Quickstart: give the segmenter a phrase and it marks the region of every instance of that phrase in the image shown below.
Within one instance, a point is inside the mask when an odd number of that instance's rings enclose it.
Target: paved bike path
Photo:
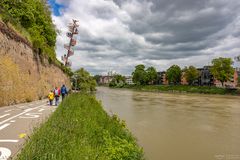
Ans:
[[[14,105],[12,106],[0,107],[0,160],[6,160],[16,156],[23,146],[25,140],[32,132],[34,128],[35,127],[36,127],[45,120],[46,120],[49,115],[56,110],[56,106],[50,106],[47,104],[47,100],[40,100],[42,101],[37,101],[29,103]]]

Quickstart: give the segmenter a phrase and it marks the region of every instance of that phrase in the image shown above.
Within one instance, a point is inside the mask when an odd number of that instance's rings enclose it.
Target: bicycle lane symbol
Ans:
[[[12,154],[10,149],[5,147],[0,147],[0,160],[8,160],[6,159],[10,158],[11,154]],[[0,140],[0,144],[3,143],[17,143],[20,141],[18,140],[13,140],[7,139],[9,140],[4,139],[6,140]]]
[[[0,160],[7,160],[11,155],[11,150],[7,148],[3,147],[0,147]]]

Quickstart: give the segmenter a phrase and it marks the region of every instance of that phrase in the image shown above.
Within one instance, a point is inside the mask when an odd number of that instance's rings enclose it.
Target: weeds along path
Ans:
[[[94,96],[85,94],[73,94],[66,98],[48,120],[48,121],[39,128],[35,130],[33,135],[29,139],[21,153],[17,158],[21,160],[30,159],[69,159],[73,160],[88,159],[88,160],[95,159],[101,160],[113,159],[136,160],[143,159],[143,151],[137,144],[135,139],[128,130],[123,122],[118,119],[117,116],[110,117],[103,109],[100,102],[97,101]]]

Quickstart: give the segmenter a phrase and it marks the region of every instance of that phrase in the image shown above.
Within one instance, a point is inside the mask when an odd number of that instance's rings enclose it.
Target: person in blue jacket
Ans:
[[[62,101],[68,93],[66,86],[63,84],[61,88],[61,89]]]

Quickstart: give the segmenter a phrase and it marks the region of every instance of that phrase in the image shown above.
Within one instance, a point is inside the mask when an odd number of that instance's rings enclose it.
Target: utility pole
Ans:
[[[74,53],[74,52],[72,48],[73,47],[76,45],[76,39],[74,39],[74,35],[77,35],[78,34],[78,30],[77,28],[79,27],[78,22],[77,20],[73,20],[73,22],[68,25],[69,32],[67,32],[67,37],[71,39],[70,40],[69,44],[64,44],[64,48],[67,49],[67,54],[64,54],[64,56],[62,56],[62,61],[63,61],[65,66],[70,67],[71,65],[71,61],[69,61],[69,57],[75,54]]]

